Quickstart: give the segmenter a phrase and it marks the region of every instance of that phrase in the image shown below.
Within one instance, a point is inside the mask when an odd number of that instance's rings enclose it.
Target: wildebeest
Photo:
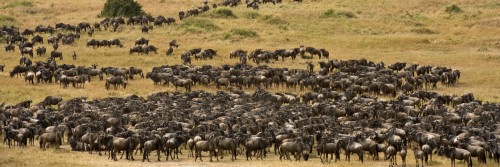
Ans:
[[[47,108],[45,107],[50,107],[52,105],[57,105],[61,102],[62,102],[63,99],[61,97],[53,96],[48,96],[42,101],[43,107]]]
[[[6,46],[5,47],[5,51],[14,51],[15,50],[15,46],[11,44],[10,44]]]
[[[54,50],[54,51],[51,52],[51,58],[59,58],[59,60],[62,60],[63,58],[62,52]]]
[[[111,85],[113,85],[115,90],[121,85],[125,89],[127,85],[127,81],[123,78],[125,77],[119,76],[113,76],[106,79],[106,81],[105,86],[108,91]]]
[[[164,153],[164,141],[162,141],[161,137],[157,137],[151,140],[146,141],[144,144],[143,160],[142,160],[144,163],[145,159],[147,159],[149,163],[150,159],[149,161],[149,155],[151,152],[152,151],[156,150],[157,152],[158,161],[160,161],[160,152],[163,151]]]
[[[198,141],[194,143],[195,155],[195,162],[198,158],[199,156],[200,161],[203,161],[201,157],[202,157],[201,152],[204,151],[208,151],[209,153],[210,158],[210,162],[213,162],[212,157],[213,156],[215,156],[217,158],[217,162],[219,159],[217,155],[216,149],[216,145],[215,140],[211,140],[207,141]]]
[[[28,67],[23,65],[18,65],[14,67],[13,71],[10,72],[10,77],[12,77],[17,74],[18,77],[19,75],[24,73],[28,71]]]
[[[60,144],[61,146],[62,138],[62,134],[61,132],[56,130],[57,131],[46,133],[44,133],[38,137],[38,138],[40,145],[40,149],[46,150],[45,149],[45,147],[47,143],[51,143],[51,145],[54,145],[56,149],[59,149]]]
[[[468,167],[472,167],[472,162],[471,153],[468,151],[463,149],[452,147],[447,147],[441,146],[437,152],[439,156],[444,156],[450,159],[452,167],[456,166],[455,165],[455,160],[464,160],[466,163]]]
[[[20,52],[22,55],[27,54],[31,57],[33,57],[33,48],[29,47],[23,47],[25,48],[21,48],[20,51]]]
[[[40,55],[45,55],[46,53],[46,48],[44,47],[39,47],[36,49],[37,55],[42,56]]]
[[[135,45],[149,45],[149,40],[142,37],[140,38],[135,41]]]
[[[134,160],[133,155],[133,151],[139,142],[138,138],[134,136],[129,136],[131,137],[125,138],[117,137],[113,138],[112,147],[112,159],[117,162],[117,158],[116,154],[120,151],[124,151],[128,160]],[[130,159],[129,157],[130,155]]]

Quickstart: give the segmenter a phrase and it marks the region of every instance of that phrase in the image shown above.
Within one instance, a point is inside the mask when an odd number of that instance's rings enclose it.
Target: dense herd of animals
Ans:
[[[191,59],[200,60],[210,59],[221,54],[215,49],[192,48],[179,53],[182,65],[167,65],[146,69],[138,67],[103,67],[93,64],[89,67],[56,63],[63,58],[63,53],[58,50],[59,45],[71,45],[78,41],[83,30],[90,36],[97,32],[111,28],[116,32],[118,27],[128,25],[140,25],[143,34],[153,30],[153,26],[171,25],[177,21],[173,18],[144,16],[135,16],[128,18],[107,18],[92,25],[84,22],[75,25],[59,23],[54,26],[40,26],[22,31],[15,27],[2,27],[0,33],[6,40],[5,52],[16,51],[16,44],[20,53],[19,65],[11,67],[10,76],[23,77],[27,84],[58,84],[63,88],[69,87],[82,88],[93,79],[103,80],[105,89],[124,89],[136,79],[150,79],[154,85],[181,87],[183,92],[160,92],[144,97],[134,96],[88,100],[84,97],[68,99],[50,95],[38,103],[28,100],[12,105],[1,103],[0,108],[0,125],[3,144],[13,147],[32,147],[37,139],[40,149],[69,145],[72,151],[104,152],[108,159],[118,160],[117,153],[132,161],[137,154],[145,161],[150,161],[151,152],[159,162],[162,156],[167,160],[189,157],[202,161],[202,152],[207,152],[210,159],[223,159],[224,154],[230,155],[233,162],[239,157],[246,160],[265,159],[268,154],[279,155],[280,160],[306,160],[318,158],[324,163],[341,161],[341,153],[348,162],[351,155],[357,155],[359,161],[363,162],[367,159],[380,160],[379,153],[384,153],[383,160],[389,160],[390,166],[395,165],[399,162],[406,166],[406,156],[412,151],[417,166],[429,165],[433,155],[449,158],[453,164],[458,160],[463,160],[470,167],[473,163],[486,164],[488,159],[500,164],[500,104],[484,102],[475,99],[473,94],[453,95],[444,95],[432,92],[439,84],[447,87],[456,85],[461,76],[460,71],[440,66],[430,66],[398,62],[388,65],[363,59],[353,60],[340,60],[332,59],[327,49],[301,46],[295,48],[270,50],[256,49],[252,51],[237,49],[229,53],[229,58],[240,59],[237,65],[206,66],[191,66]],[[298,56],[305,59],[319,58],[318,64],[308,61],[306,70],[268,67],[267,63],[294,59]],[[144,54],[157,53],[159,48],[149,43],[149,39],[141,37],[129,49],[131,54]],[[112,46],[122,48],[125,44],[119,39],[89,39],[85,47],[99,48]],[[33,52],[40,56],[47,55],[47,48],[35,45],[45,42],[42,33],[50,34],[46,41],[53,46],[46,61],[33,61],[24,54],[34,57]],[[179,12],[179,20],[205,12],[210,8],[205,0],[203,7]],[[281,0],[246,0],[247,7],[257,9],[260,3],[281,3]],[[191,89],[195,86],[215,86],[219,91],[213,93]],[[237,6],[242,0],[226,0],[211,6]],[[180,44],[175,40],[171,40],[165,53],[170,56]],[[302,94],[280,92],[272,93],[265,91],[280,88],[306,92]],[[5,65],[0,65],[0,72],[4,71]],[[251,66],[247,61],[253,62],[256,66]],[[255,89],[253,93],[243,91]],[[71,56],[76,60],[76,52]],[[386,100],[378,96],[390,98]]]

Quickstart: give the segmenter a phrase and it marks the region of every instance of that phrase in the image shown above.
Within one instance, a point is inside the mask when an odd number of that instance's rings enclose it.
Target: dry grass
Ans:
[[[85,33],[74,45],[61,47],[66,59],[58,62],[86,66],[96,63],[101,67],[111,66],[124,67],[137,66],[149,71],[152,67],[167,64],[180,64],[179,55],[181,51],[197,47],[213,48],[219,51],[220,56],[210,61],[194,61],[194,65],[210,64],[212,65],[233,64],[238,61],[228,59],[228,52],[239,48],[249,50],[260,48],[267,49],[290,48],[303,44],[328,49],[335,59],[351,59],[364,58],[374,61],[383,61],[387,64],[399,61],[449,67],[460,70],[464,73],[458,85],[451,88],[439,87],[436,92],[461,94],[467,92],[473,92],[479,99],[487,101],[500,101],[500,82],[499,65],[500,31],[497,27],[499,18],[498,9],[493,1],[481,1],[457,3],[464,13],[449,15],[443,10],[453,1],[413,1],[406,3],[391,0],[381,1],[334,1],[319,0],[301,4],[264,5],[257,13],[242,6],[230,9],[238,18],[227,19],[204,17],[199,18],[206,24],[212,24],[218,27],[207,31],[198,31],[179,23],[171,26],[156,27],[150,34],[141,34],[139,26],[126,26],[118,28],[118,32],[96,32],[92,38],[99,39],[120,38],[125,44],[124,48],[104,48],[94,49],[83,46],[89,38]],[[103,1],[92,0],[88,1],[70,1],[62,4],[55,0],[33,1],[8,0],[0,2],[0,6],[11,6],[0,11],[0,15],[14,18],[21,28],[32,28],[37,25],[53,25],[58,22],[76,24],[82,21],[93,23],[102,19],[96,17],[103,5]],[[31,98],[36,102],[48,95],[57,95],[66,98],[85,96],[96,98],[111,96],[121,96],[133,94],[144,95],[159,91],[173,91],[172,87],[154,86],[149,80],[137,80],[132,82],[127,90],[105,91],[103,82],[90,82],[85,89],[62,89],[56,84],[26,85],[22,79],[9,79],[8,72],[0,73],[0,101],[12,103]],[[198,1],[175,1],[163,2],[152,0],[141,0],[144,10],[154,16],[159,15],[175,17],[179,9],[187,9],[200,5]],[[127,50],[139,36],[151,39],[151,44],[162,48],[158,55],[130,55]],[[19,53],[2,52],[0,63],[7,65],[6,70],[10,71],[18,61]],[[269,66],[280,67],[305,68],[305,60],[288,61],[284,62],[272,62]],[[182,44],[172,57],[164,56],[167,42],[172,39],[176,39]],[[322,17],[331,9],[338,11],[347,11],[355,14],[356,18],[332,17]],[[242,29],[257,33],[259,37],[247,37],[240,35],[228,39],[227,34],[235,29]],[[75,50],[79,56],[75,62],[68,57]],[[414,32],[427,29],[438,33],[424,34]],[[47,57],[34,57],[35,61],[44,61]],[[27,2],[33,5],[12,5]],[[194,88],[214,90],[214,88],[198,87]]]

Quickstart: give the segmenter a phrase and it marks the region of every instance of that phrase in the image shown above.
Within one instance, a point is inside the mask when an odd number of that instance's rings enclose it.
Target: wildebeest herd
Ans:
[[[135,76],[152,80],[155,85],[182,87],[186,91],[160,92],[144,97],[134,96],[88,100],[84,97],[64,100],[56,96],[48,96],[38,104],[28,100],[12,105],[0,104],[0,124],[2,129],[3,143],[11,147],[25,147],[34,145],[37,139],[40,149],[68,144],[73,151],[104,152],[108,159],[117,160],[119,152],[131,161],[139,153],[143,161],[150,161],[151,152],[155,151],[158,162],[163,154],[166,161],[189,157],[202,161],[202,152],[208,152],[209,158],[223,159],[224,154],[229,154],[234,162],[240,157],[247,160],[265,159],[268,154],[279,155],[280,160],[307,160],[318,157],[322,163],[341,160],[341,154],[345,154],[345,160],[350,161],[350,155],[357,155],[359,161],[363,162],[368,158],[379,161],[379,153],[384,153],[383,160],[389,160],[390,165],[396,165],[398,155],[403,165],[407,165],[406,156],[412,151],[417,165],[429,164],[433,155],[449,158],[453,164],[457,160],[464,160],[468,166],[472,166],[473,156],[477,163],[486,164],[488,159],[500,164],[500,130],[498,121],[500,117],[500,104],[484,102],[476,99],[472,93],[460,95],[446,95],[430,92],[440,84],[447,87],[456,85],[461,77],[461,71],[441,66],[437,67],[399,62],[387,65],[362,59],[354,60],[335,60],[326,49],[302,46],[296,48],[269,50],[257,49],[250,51],[238,49],[229,53],[229,58],[238,58],[241,62],[235,65],[209,66],[191,66],[191,56],[196,60],[210,59],[221,54],[213,49],[193,48],[180,53],[183,65],[164,65],[148,70],[137,67],[103,67],[99,69],[97,63],[89,67],[66,64],[57,64],[57,58],[62,59],[64,54],[57,50],[59,41],[64,45],[70,45],[80,38],[80,31],[87,31],[89,37],[103,25],[105,30],[111,25],[115,32],[120,25],[142,25],[141,31],[146,32],[152,30],[151,24],[157,26],[176,23],[174,18],[142,16],[127,18],[107,18],[91,26],[88,22],[75,25],[59,23],[53,27],[37,26],[34,31],[27,29],[21,33],[14,27],[3,27],[1,32],[8,35],[5,51],[14,51],[17,43],[22,56],[18,65],[10,72],[10,76],[24,76],[26,83],[59,83],[64,89],[70,85],[80,89],[94,78],[105,80],[104,89],[126,88]],[[60,30],[72,31],[67,34],[59,33],[46,39],[54,47],[46,61],[33,62],[23,54],[33,56],[34,44],[43,43],[43,38],[35,33],[53,33]],[[307,70],[261,66],[260,63],[279,62],[289,58],[293,60],[298,56],[309,59],[319,56],[319,63],[307,62]],[[130,49],[130,53],[148,54],[160,50],[149,43],[149,39],[140,37]],[[90,39],[85,46],[96,48],[114,46],[123,47],[121,39]],[[208,10],[207,6],[179,13],[180,20]],[[215,86],[219,91],[213,93],[191,89],[195,86]],[[266,91],[278,88],[303,91],[303,95],[284,92],[271,93]],[[171,40],[166,54],[170,56],[179,45],[176,40]],[[235,6],[241,1],[227,0],[211,6]],[[247,6],[256,9],[261,2],[247,0]],[[39,47],[34,51],[41,56],[48,50],[44,47]],[[281,0],[263,0],[262,3],[281,3]],[[258,65],[254,67],[247,64],[247,59]],[[26,35],[34,35],[30,42]],[[5,65],[0,65],[0,72],[4,69]],[[256,92],[244,92],[252,88]]]

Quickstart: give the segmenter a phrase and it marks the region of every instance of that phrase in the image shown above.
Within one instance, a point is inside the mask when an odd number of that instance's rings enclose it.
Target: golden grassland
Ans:
[[[333,59],[354,59],[365,58],[376,62],[383,61],[388,64],[400,61],[412,63],[451,67],[462,71],[462,77],[456,87],[448,88],[440,86],[435,92],[460,94],[472,91],[479,100],[499,102],[500,86],[500,28],[500,5],[494,1],[439,1],[417,0],[403,2],[395,0],[362,0],[344,1],[314,0],[298,4],[287,1],[279,5],[265,4],[257,11],[247,8],[242,5],[231,9],[237,18],[215,18],[209,12],[197,17],[189,18],[194,24],[187,25],[182,22],[170,26],[156,27],[148,34],[142,34],[139,26],[123,26],[118,28],[118,32],[97,31],[92,38],[83,33],[81,38],[73,45],[60,47],[65,57],[59,64],[65,63],[80,66],[89,66],[95,63],[102,67],[110,66],[121,67],[138,66],[149,72],[153,66],[182,63],[179,57],[181,51],[197,47],[218,49],[219,56],[212,60],[199,61],[193,60],[194,65],[212,64],[210,65],[233,64],[238,60],[228,58],[228,52],[240,48],[245,50],[291,48],[302,44],[330,50]],[[85,85],[85,89],[62,89],[56,84],[48,84],[27,85],[22,78],[9,78],[8,73],[18,62],[19,52],[6,52],[0,51],[0,64],[6,64],[6,72],[0,73],[0,102],[14,103],[28,99],[38,102],[49,94],[67,98],[85,96],[91,98],[137,94],[143,96],[160,91],[174,91],[173,87],[155,86],[148,80],[134,80],[126,90],[108,91],[104,90],[104,82],[93,81]],[[74,24],[84,21],[92,23],[103,19],[97,17],[103,5],[104,0],[72,1],[61,2],[53,0],[42,1],[30,0],[8,0],[0,2],[0,15],[15,18],[15,23],[22,31],[26,28],[32,29],[37,25],[54,25],[59,22]],[[193,8],[201,5],[201,1],[167,0],[140,0],[144,10],[154,16],[160,15],[177,18],[177,11]],[[157,54],[143,55],[129,54],[128,49],[138,37],[148,37],[153,45],[160,47],[161,51]],[[106,39],[117,38],[123,40],[124,48],[97,48],[85,47],[86,41],[91,38],[98,39]],[[268,65],[275,67],[284,67],[304,69],[306,60],[299,59],[274,62]],[[168,40],[177,39],[181,45],[170,58],[164,55]],[[247,37],[235,35],[226,36],[235,28],[257,32],[257,37]],[[455,3],[462,9],[463,13],[450,14],[445,12],[445,7]],[[205,29],[196,25],[200,22],[216,25],[217,29]],[[78,61],[71,60],[72,51],[78,53]],[[193,88],[214,91],[213,87],[197,87]],[[35,61],[45,61],[47,56],[40,57],[36,56]],[[353,18],[346,17],[343,13],[353,13]],[[48,48],[52,50],[48,44],[42,44]],[[271,91],[284,91],[282,88]],[[316,57],[313,62],[319,61]],[[46,39],[47,34],[42,34]]]
[[[449,88],[440,85],[435,92],[460,94],[472,91],[477,99],[487,101],[500,102],[500,3],[492,0],[461,1],[441,0],[411,0],[407,1],[391,0],[306,0],[301,4],[291,3],[291,0],[285,0],[283,4],[274,5],[270,4],[262,5],[258,11],[248,9],[242,5],[231,9],[238,18],[214,18],[210,12],[194,18],[188,18],[193,22],[206,22],[216,25],[218,29],[206,29],[178,21],[175,25],[156,27],[148,34],[141,34],[139,26],[123,26],[118,28],[118,32],[104,31],[97,31],[92,38],[99,39],[119,38],[124,42],[124,48],[105,48],[93,49],[85,46],[86,41],[91,38],[85,34],[73,45],[59,47],[65,57],[59,64],[65,63],[80,66],[89,66],[94,63],[102,67],[110,66],[123,67],[137,66],[149,72],[153,66],[181,63],[179,53],[185,50],[198,47],[218,50],[219,56],[212,60],[199,61],[193,60],[193,65],[210,65],[233,64],[238,61],[229,59],[229,51],[241,48],[246,50],[290,48],[304,45],[325,48],[331,52],[331,58],[343,60],[365,58],[376,62],[383,61],[388,64],[400,61],[412,63],[451,67],[462,71],[462,77],[457,85]],[[105,91],[104,82],[93,80],[82,89],[69,88],[63,89],[57,84],[47,84],[27,85],[22,78],[10,78],[8,73],[18,62],[19,54],[16,47],[16,53],[0,51],[0,64],[6,64],[6,71],[0,74],[0,102],[14,103],[31,98],[36,104],[48,95],[61,96],[65,99],[84,96],[90,99],[114,96],[119,97],[134,94],[143,96],[160,91],[174,91],[174,87],[156,86],[149,80],[137,79],[129,82],[130,86],[125,89]],[[81,0],[69,1],[47,0],[1,0],[0,5],[0,25],[17,25],[22,30],[40,25],[54,25],[59,22],[74,24],[84,21],[92,23],[103,19],[97,17],[105,1],[101,0]],[[0,166],[136,166],[141,165],[156,166],[236,166],[227,159],[215,163],[197,162],[184,156],[180,161],[143,163],[137,160],[133,162],[122,160],[114,162],[103,157],[70,151],[66,144],[63,149],[42,151],[35,147],[9,149],[4,144],[0,148]],[[177,18],[178,11],[200,6],[202,0],[138,0],[143,6],[144,10],[154,16],[160,15]],[[238,160],[237,166],[323,166],[316,157],[309,162],[279,162],[277,157],[271,156],[263,161]],[[158,54],[143,55],[129,54],[128,49],[138,37],[150,38],[152,44],[162,49]],[[271,62],[268,66],[306,69],[306,59]],[[355,156],[351,163],[343,162],[327,165],[344,166],[388,166],[388,161],[368,161],[362,165]],[[181,45],[172,56],[164,56],[167,42],[172,39],[177,39]],[[247,37],[235,35],[227,36],[235,28],[257,32],[257,37]],[[464,12],[451,14],[445,12],[445,7],[456,3]],[[434,166],[449,166],[449,160],[436,157]],[[197,86],[193,89],[216,91],[215,87],[203,87]],[[295,90],[276,88],[271,91],[287,91],[303,93]],[[414,161],[410,150],[408,163],[414,166]],[[75,51],[78,55],[78,60],[71,60],[70,56]],[[45,61],[47,56],[40,57],[36,56],[32,60]],[[353,18],[346,17],[345,13],[354,14]],[[46,40],[48,34],[41,34]],[[42,44],[48,48],[52,49],[48,44]],[[496,166],[490,163],[486,166]],[[478,164],[476,158],[473,163]],[[316,57],[313,62],[319,61]]]

